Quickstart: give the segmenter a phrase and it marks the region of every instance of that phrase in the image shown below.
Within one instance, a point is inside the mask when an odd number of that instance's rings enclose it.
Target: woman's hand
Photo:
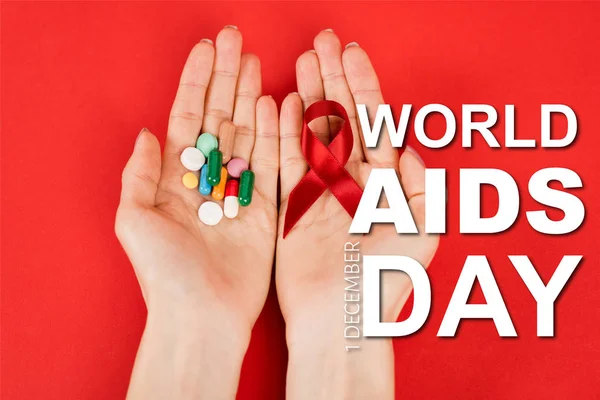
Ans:
[[[236,27],[226,27],[217,36],[216,45],[206,38],[194,47],[185,65],[171,113],[164,152],[162,158],[158,139],[147,130],[143,130],[138,137],[130,160],[124,170],[122,194],[116,220],[116,232],[134,267],[148,308],[148,320],[136,362],[129,393],[131,398],[197,398],[230,398],[235,395],[242,360],[248,344],[251,330],[264,304],[268,290],[273,262],[277,227],[278,119],[276,104],[271,97],[261,97],[261,76],[259,59],[255,55],[242,53],[242,36]],[[233,156],[247,160],[256,177],[253,201],[249,207],[241,207],[236,219],[225,218],[216,226],[205,226],[198,218],[198,207],[206,199],[195,190],[186,189],[181,180],[186,171],[179,159],[185,147],[194,146],[200,132],[217,134],[220,123],[230,119],[237,126]]]
[[[362,340],[360,352],[345,353],[344,342],[344,289],[351,284],[344,280],[344,264],[353,264],[344,261],[344,246],[346,242],[359,243],[360,254],[398,254],[412,257],[427,267],[437,249],[438,237],[434,235],[399,235],[392,224],[373,226],[369,235],[361,236],[348,234],[351,218],[328,190],[318,199],[284,239],[281,235],[290,192],[307,172],[300,142],[304,110],[314,102],[325,99],[334,100],[342,104],[348,113],[354,137],[354,147],[346,168],[363,189],[372,168],[394,168],[398,173],[419,232],[424,232],[424,165],[414,151],[405,151],[399,160],[397,151],[391,146],[387,132],[382,132],[377,149],[365,149],[356,115],[356,104],[366,104],[370,117],[374,118],[378,105],[384,103],[376,74],[365,51],[353,42],[342,51],[341,42],[331,30],[320,32],[314,40],[315,51],[305,52],[297,61],[297,81],[299,94],[290,94],[283,102],[280,121],[280,157],[281,205],[279,217],[279,234],[276,253],[276,280],[278,297],[287,328],[287,338],[290,355],[287,390],[288,398],[378,398],[391,398],[393,394],[393,351],[389,340]],[[410,280],[403,274],[385,274],[382,285],[382,320],[395,321],[411,290]],[[330,140],[330,133],[338,128],[334,124],[339,122],[321,118],[311,123],[311,127],[326,145]]]

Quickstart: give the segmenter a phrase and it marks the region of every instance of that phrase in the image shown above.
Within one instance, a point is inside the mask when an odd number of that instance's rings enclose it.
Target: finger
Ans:
[[[301,150],[301,133],[303,125],[303,109],[301,97],[296,93],[291,93],[284,100],[281,107],[279,136],[280,144],[280,156],[281,204],[286,201],[291,191],[298,183],[306,173],[308,169],[307,165]]]
[[[341,44],[337,36],[329,29],[318,34],[314,41],[314,46],[318,57],[325,94],[326,99],[336,101],[344,107],[348,115],[352,129],[354,139],[354,143],[350,159],[355,161],[364,159],[359,133],[356,115],[356,107],[346,80],[342,62],[342,51]]]
[[[415,222],[420,232],[424,232],[425,222],[425,198],[424,194],[425,190],[425,167],[421,158],[412,147],[408,146],[400,158],[399,167],[401,178],[401,183]]]
[[[241,60],[241,65],[235,100],[235,108],[233,117],[233,121],[236,126],[236,130],[233,153],[233,157],[240,157],[249,162],[255,140],[256,116],[256,107],[257,101],[261,94],[261,68],[259,58],[253,54],[243,54]]]
[[[139,134],[134,146],[134,150],[122,174],[122,187],[120,207],[142,207],[146,208],[153,207],[155,204],[157,189],[161,173],[161,158],[160,145],[156,137],[145,128]]]
[[[355,43],[351,43],[346,47],[342,57],[345,75],[355,104],[365,104],[368,112],[370,122],[373,123],[377,110],[379,104],[384,104],[383,96],[379,84],[378,78],[366,52]],[[363,147],[363,151],[366,161],[374,167],[381,168],[395,168],[398,164],[398,151],[392,147],[385,123],[380,136],[378,147],[365,149],[362,135],[359,135]]]
[[[323,87],[318,58],[314,50],[303,53],[298,59],[296,65],[296,73],[298,92],[302,100],[303,106],[305,111],[311,104],[325,99],[325,93]],[[330,141],[330,133],[329,124],[327,118],[320,118],[311,123],[310,127],[320,140],[327,146]]]
[[[242,39],[242,35],[236,28],[230,27],[225,27],[218,35],[216,41],[216,49],[214,65],[207,95],[204,118],[202,127],[203,132],[207,132],[217,135],[220,123],[224,120],[231,120],[233,112],[236,87],[240,70]]]
[[[276,205],[277,203],[277,184],[279,168],[279,152],[278,117],[277,106],[274,100],[271,96],[263,96],[258,101],[256,107],[256,138],[254,148],[252,152],[250,165],[255,174],[255,188],[261,196]]]
[[[211,77],[214,54],[214,47],[209,39],[204,39],[192,49],[183,70],[178,89],[171,111],[165,146],[165,165],[168,169],[171,165],[178,165],[179,156],[185,147],[194,146],[196,139],[201,128],[206,92]]]

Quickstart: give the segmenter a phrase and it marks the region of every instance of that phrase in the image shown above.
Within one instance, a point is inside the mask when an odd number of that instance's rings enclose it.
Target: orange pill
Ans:
[[[198,177],[192,172],[188,172],[182,177],[182,181],[185,187],[189,189],[193,189],[197,187],[199,182]]]
[[[217,200],[221,200],[224,198],[227,179],[228,174],[226,168],[222,166],[221,173],[221,178],[220,183],[213,187],[211,195],[213,199]]]
[[[225,164],[231,159],[232,155],[235,138],[235,132],[236,126],[230,121],[223,121],[220,126],[218,134],[219,148],[223,155],[223,164]]]

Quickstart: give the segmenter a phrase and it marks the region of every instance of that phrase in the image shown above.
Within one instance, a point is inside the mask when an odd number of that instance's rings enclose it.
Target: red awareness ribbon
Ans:
[[[323,100],[310,105],[305,112],[304,119],[304,124],[301,136],[301,145],[304,156],[310,168],[308,172],[290,193],[287,211],[285,216],[283,237],[285,238],[292,228],[325,191],[329,189],[350,216],[354,217],[360,201],[363,191],[345,168],[347,162],[351,154],[354,142],[351,126],[346,111],[340,103],[328,100]],[[331,115],[341,117],[344,121],[339,131],[332,134],[332,139],[329,145],[325,146],[308,126],[310,122],[317,118]]]

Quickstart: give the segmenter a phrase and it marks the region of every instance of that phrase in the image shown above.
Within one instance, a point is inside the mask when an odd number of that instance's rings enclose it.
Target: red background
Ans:
[[[398,112],[402,103],[413,103],[415,108],[436,102],[450,106],[460,120],[460,104],[481,102],[496,105],[501,119],[494,132],[503,144],[503,104],[516,104],[517,138],[540,138],[540,103],[570,104],[578,116],[580,127],[577,142],[563,150],[490,150],[479,136],[471,150],[462,149],[458,138],[446,149],[430,150],[418,145],[411,130],[409,141],[421,154],[429,167],[447,168],[449,185],[448,230],[430,270],[434,302],[427,324],[415,335],[395,340],[397,398],[599,398],[600,351],[598,255],[598,154],[600,127],[597,108],[600,91],[600,8],[599,4],[534,3],[459,4],[439,3],[379,4],[356,3],[306,4],[196,3],[2,3],[2,127],[2,399],[110,399],[123,398],[146,314],[134,273],[112,230],[120,187],[120,175],[140,128],[147,126],[163,140],[169,111],[182,65],[192,45],[205,36],[213,38],[223,25],[236,24],[244,35],[244,48],[261,56],[265,88],[279,103],[287,92],[295,91],[295,59],[311,46],[315,33],[332,27],[344,42],[357,41],[368,51],[379,74],[386,99]],[[492,167],[506,170],[516,179],[521,190],[521,215],[513,228],[501,235],[458,235],[458,172],[460,167]],[[487,254],[519,335],[516,339],[499,339],[491,321],[463,321],[455,339],[435,336],[467,254]],[[563,166],[579,172],[585,188],[575,191],[586,206],[586,222],[576,233],[552,238],[535,232],[528,224],[523,212],[540,208],[526,192],[530,174],[549,166]],[[273,290],[255,330],[242,372],[239,398],[283,399],[287,356],[283,324]],[[536,338],[536,304],[507,258],[511,254],[528,254],[546,282],[564,254],[584,254],[584,258],[556,305],[556,338]],[[493,213],[497,197],[491,191],[484,193],[486,213]],[[433,118],[430,128],[440,131],[444,126]]]

